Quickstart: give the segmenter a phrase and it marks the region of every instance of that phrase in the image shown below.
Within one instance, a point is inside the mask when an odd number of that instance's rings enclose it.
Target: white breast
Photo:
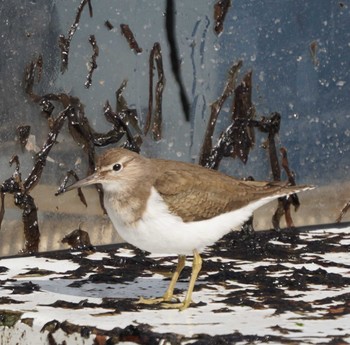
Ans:
[[[126,226],[121,216],[112,209],[107,197],[105,200],[105,207],[113,224],[122,238],[127,242],[139,248],[153,253],[170,255],[187,254],[192,254],[194,249],[201,251],[206,247],[213,244],[232,229],[237,229],[251,216],[253,211],[272,200],[278,198],[278,196],[268,197],[255,202],[241,209],[223,214],[207,220],[190,222],[184,223],[181,218],[170,213],[166,204],[156,190],[152,188],[151,194],[145,211],[142,218],[132,226]]]

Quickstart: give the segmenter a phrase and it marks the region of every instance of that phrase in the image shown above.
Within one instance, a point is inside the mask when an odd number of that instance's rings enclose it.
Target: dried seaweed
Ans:
[[[41,150],[35,155],[34,162],[34,167],[29,175],[23,183],[20,176],[18,158],[14,157],[11,162],[16,162],[16,169],[12,177],[4,182],[1,186],[2,204],[0,214],[0,222],[3,219],[5,210],[3,201],[4,197],[4,193],[10,193],[14,195],[15,203],[23,212],[22,217],[24,226],[25,244],[24,252],[35,252],[38,250],[40,235],[37,218],[37,210],[34,200],[28,193],[39,183],[49,152],[56,143],[57,137],[66,119],[68,119],[68,129],[72,137],[79,145],[83,147],[88,157],[89,169],[88,173],[91,173],[95,168],[95,146],[103,146],[118,142],[126,132],[127,136],[127,146],[139,151],[140,142],[134,139],[123,121],[113,121],[114,128],[107,133],[98,133],[94,131],[85,115],[84,107],[77,97],[70,96],[64,93],[58,94],[49,94],[41,96],[34,92],[35,75],[42,72],[38,69],[37,62],[33,61],[27,66],[25,74],[25,91],[34,102],[39,104],[48,121],[50,130],[48,137]],[[55,108],[52,102],[59,102],[65,109],[54,119],[53,112]],[[106,212],[103,205],[103,194],[101,186],[96,186],[100,196],[101,207]],[[79,197],[86,206],[86,201],[82,192],[78,190]],[[97,47],[92,36],[91,43],[97,53]],[[125,107],[123,107],[124,115],[130,110]],[[63,185],[67,182],[68,178],[64,181]],[[68,173],[74,176],[73,172]]]
[[[280,113],[273,113],[269,119],[263,118],[262,122],[259,128],[262,132],[268,132],[268,137],[265,146],[269,152],[270,163],[274,181],[281,181],[281,171],[276,149],[275,138],[279,131],[281,118]],[[293,230],[294,226],[289,205],[293,204],[296,210],[299,208],[300,204],[297,194],[293,194],[288,197],[282,197],[278,199],[278,206],[272,218],[272,223],[275,230],[280,232],[280,220],[284,214],[286,222],[288,228]],[[282,157],[282,166],[287,174],[288,180],[291,185],[295,185],[294,174],[290,171],[287,156],[287,151],[284,147],[280,149]]]
[[[59,99],[65,103],[72,104],[74,110],[69,118],[68,125],[69,131],[74,140],[81,146],[82,146],[87,154],[89,167],[88,174],[91,174],[95,169],[95,146],[104,146],[119,142],[126,133],[127,140],[124,146],[133,150],[139,153],[141,142],[133,137],[128,127],[117,113],[114,113],[107,101],[104,111],[105,119],[113,124],[113,129],[106,133],[98,133],[91,127],[87,118],[85,115],[84,107],[78,98],[66,95],[65,95]],[[96,185],[96,188],[99,194],[100,205],[104,213],[106,214],[103,201],[103,191],[101,185]],[[77,191],[82,202],[85,204],[86,201],[81,191]]]
[[[14,202],[16,206],[23,210],[22,217],[24,228],[24,235],[25,241],[24,246],[23,253],[32,253],[37,252],[39,248],[40,234],[38,222],[37,208],[34,202],[33,197],[28,194],[20,192],[16,192],[14,196]]]
[[[296,185],[294,172],[290,170],[287,156],[287,152],[286,148],[283,147],[279,149],[282,156],[281,164],[287,175],[289,184],[292,185]],[[299,203],[298,195],[295,193],[288,196],[288,199],[289,203],[293,205],[295,209],[296,212],[300,206],[300,201]]]
[[[30,132],[31,126],[27,125],[23,125],[25,126],[18,126],[17,129],[17,133],[20,145],[21,145],[22,151],[23,151],[27,143]]]
[[[23,315],[23,312],[6,310],[1,310],[0,313],[0,326],[3,327],[12,327],[20,320],[22,315]]]
[[[43,65],[43,58],[41,54],[40,53],[36,61],[36,67],[38,71],[37,74],[37,82],[40,82],[42,77]]]
[[[123,121],[128,127],[129,122],[133,128],[139,133],[137,134],[141,134],[142,132],[139,126],[138,121],[137,111],[134,109],[129,108],[127,103],[123,95],[123,91],[124,91],[127,85],[127,80],[124,80],[119,88],[117,89],[116,94],[116,110],[119,115]]]
[[[209,167],[213,167],[216,165],[214,162],[217,158],[212,156],[212,140],[217,119],[223,105],[227,98],[234,92],[237,75],[242,65],[242,61],[240,59],[238,62],[233,64],[230,69],[226,83],[223,91],[220,97],[216,101],[211,104],[211,111],[210,116],[204,138],[199,158],[199,164],[203,166]]]
[[[105,106],[104,109],[104,115],[107,121],[113,124],[113,128],[115,132],[119,133],[126,134],[126,141],[123,146],[135,152],[139,153],[140,151],[140,145],[142,144],[142,140],[140,136],[137,136],[133,137],[131,131],[122,119],[119,113],[118,112],[114,112],[108,101],[107,101]]]
[[[252,103],[251,97],[252,93],[252,73],[248,72],[244,77],[242,82],[236,87],[234,92],[235,96],[233,100],[232,111],[232,123],[228,126],[226,130],[222,132],[216,144],[209,154],[206,165],[204,166],[214,169],[218,169],[220,163],[223,157],[227,157],[240,158],[244,165],[247,161],[249,152],[253,148],[255,141],[254,126],[256,122],[252,121],[255,116],[255,109]]]
[[[252,71],[247,72],[242,81],[235,90],[234,95],[232,115],[232,119],[235,123],[232,134],[235,139],[233,143],[233,148],[232,157],[234,158],[239,157],[244,164],[247,162],[249,152],[253,148],[255,141],[254,127],[248,125],[249,121],[255,118],[255,108],[252,102]]]
[[[163,66],[161,49],[160,45],[157,41],[153,47],[150,53],[149,64],[149,91],[148,112],[146,117],[146,121],[144,129],[144,133],[146,136],[148,132],[151,125],[152,117],[152,112],[153,114],[153,123],[152,130],[153,136],[156,141],[160,140],[162,136],[162,96],[165,84],[165,80]],[[158,81],[156,86],[155,105],[155,109],[153,113],[153,92],[154,62],[156,62],[157,69],[158,75]]]
[[[65,192],[66,190],[67,184],[71,176],[74,177],[75,181],[78,181],[79,179],[78,175],[72,170],[69,170],[66,175],[66,176],[63,181],[59,187],[59,188],[55,194],[57,196]],[[77,188],[77,192],[80,200],[87,208],[87,204],[86,199],[81,189],[82,188]]]
[[[25,93],[29,95],[33,102],[35,102],[35,103],[39,102],[41,97],[39,95],[35,94],[33,89],[35,81],[35,74],[37,69],[39,73],[40,69],[35,61],[33,59],[26,67],[25,72],[24,83],[24,87]]]
[[[88,4],[89,14],[91,18],[93,15],[92,7],[91,2],[90,0],[82,0],[79,5],[77,11],[75,19],[69,31],[68,30],[67,38],[63,35],[59,35],[59,47],[61,51],[61,73],[63,73],[67,70],[68,66],[68,61],[70,46],[71,41],[79,25],[81,14],[86,4]]]
[[[154,57],[156,46],[157,45],[159,45],[159,43],[155,43],[150,53],[149,60],[149,88],[148,107],[148,111],[146,117],[144,128],[144,135],[147,135],[151,125],[153,108],[153,87],[154,67]]]
[[[109,30],[111,30],[115,27],[109,22],[111,21],[107,20],[104,22],[105,27]]]
[[[271,169],[274,181],[281,181],[281,171],[276,149],[275,138],[279,131],[281,118],[280,114],[276,112],[271,114],[270,118],[262,118],[261,124],[257,127],[263,132],[268,133],[268,137],[263,147],[266,149],[268,149]],[[292,201],[289,201],[287,197],[282,197],[278,199],[278,205],[276,210],[272,218],[272,222],[273,226],[276,231],[280,231],[280,221],[283,215],[285,215],[286,222],[289,229],[295,228],[293,223],[290,211],[290,205]],[[281,149],[282,159],[282,163],[291,184],[295,182],[292,174],[289,169],[287,157],[287,153],[286,149]],[[295,204],[299,203],[297,196],[296,195],[290,200],[295,200]]]
[[[180,345],[185,338],[185,337],[172,333],[159,333],[152,331],[152,327],[146,324],[140,324],[136,326],[130,325],[124,328],[116,327],[108,331],[100,329],[96,327],[85,325],[83,326],[66,321],[60,322],[56,320],[48,322],[42,327],[41,332],[48,332],[48,340],[50,344],[56,344],[53,334],[60,329],[63,334],[72,335],[84,338],[88,338],[90,334],[94,335],[94,344],[108,344],[110,345],[124,343],[147,344],[158,344],[165,343],[171,345]],[[115,313],[119,313],[123,311],[136,309],[131,301],[118,301],[118,303],[114,303],[110,300],[103,303],[107,307],[108,303],[111,309],[115,309]],[[83,300],[77,304],[60,301],[54,305],[54,307],[69,308],[75,307],[77,309],[85,307],[94,307],[94,304],[86,301],[87,300]],[[12,325],[18,320],[21,314],[10,324]]]
[[[37,284],[33,283],[31,281],[27,282],[24,282],[18,285],[9,285],[3,288],[6,289],[12,290],[12,294],[15,295],[19,295],[17,294],[24,295],[33,293],[33,291],[40,291],[40,286]]]
[[[215,3],[214,8],[214,18],[215,22],[214,31],[217,35],[221,34],[223,30],[223,26],[226,15],[231,5],[231,0],[219,0]]]
[[[258,125],[259,130],[268,134],[267,140],[264,145],[264,148],[268,149],[271,169],[274,181],[280,181],[281,177],[281,173],[275,142],[275,137],[278,133],[280,128],[281,115],[276,112],[271,114],[270,118],[263,117],[259,126]]]
[[[336,220],[337,223],[340,223],[342,219],[347,212],[350,208],[350,201],[348,201],[344,206],[341,211],[339,215]]]
[[[247,163],[248,155],[255,142],[254,128],[258,129],[262,132],[267,134],[267,139],[263,147],[268,149],[271,169],[274,181],[281,181],[281,170],[276,148],[275,137],[279,132],[281,117],[279,113],[273,113],[268,117],[263,117],[259,120],[255,120],[255,108],[252,102],[252,72],[247,72],[242,81],[234,91],[234,96],[232,108],[232,123],[221,134],[216,144],[212,149],[212,139],[218,115],[224,102],[233,92],[235,78],[241,64],[241,61],[231,67],[229,77],[222,94],[211,106],[211,113],[199,159],[199,163],[207,168],[218,169],[220,163],[223,157],[227,157],[240,158],[243,163]],[[300,205],[299,200],[296,194],[293,194],[288,197],[278,198],[278,207],[272,218],[272,222],[275,230],[280,230],[280,219],[285,215],[286,223],[288,228],[294,228],[294,224],[291,216],[290,205],[294,205],[296,211]],[[290,184],[295,185],[294,173],[289,168],[286,149],[281,147],[280,151],[282,155],[282,166],[286,172]],[[253,233],[252,218],[242,226],[244,237]]]
[[[130,28],[127,24],[121,24],[120,26],[122,34],[126,39],[129,45],[130,49],[134,51],[136,53],[134,54],[139,54],[143,51],[141,47],[140,48],[135,38],[133,33]]]
[[[340,291],[349,285],[350,277],[340,273],[348,270],[349,266],[346,262],[332,261],[328,254],[345,254],[349,252],[348,235],[344,226],[337,229],[344,228],[344,232],[338,231],[336,237],[325,229],[323,234],[319,226],[298,229],[296,237],[293,231],[279,233],[272,231],[258,231],[253,238],[243,238],[238,232],[231,232],[208,249],[203,255],[202,283],[198,280],[195,290],[202,290],[203,295],[208,289],[219,299],[222,306],[209,312],[224,313],[228,316],[244,306],[252,312],[265,309],[271,317],[279,316],[295,323],[295,314],[299,315],[299,321],[308,320],[332,320],[349,314],[349,293]],[[159,267],[157,272],[164,276],[169,272],[171,265],[169,258],[158,258],[152,257],[130,245],[115,244],[98,248],[98,252],[104,254],[101,260],[68,251],[63,251],[40,254],[39,257],[47,259],[68,260],[77,264],[76,268],[60,279],[76,279],[69,287],[79,289],[85,284],[103,284],[125,286],[134,281],[136,277],[152,277],[149,272],[149,267]],[[81,310],[85,308],[103,309],[94,316],[101,316],[113,315],[131,311],[142,313],[147,309],[158,309],[160,306],[135,305],[136,296],[129,297],[103,298],[99,303],[92,303],[85,299],[79,299],[74,302],[58,300],[45,306],[52,308],[63,308],[67,310]],[[230,344],[236,342],[251,342],[258,339],[265,343],[272,340],[270,335],[259,338],[249,331],[243,334],[229,332],[224,336],[213,337],[207,334],[194,335],[186,339],[178,334],[179,344],[188,341],[207,344],[217,340],[220,344]],[[108,338],[109,344],[114,339],[120,341],[117,329],[109,330],[97,330],[86,325],[77,325],[65,322],[61,324],[56,319],[46,323],[42,331],[55,333],[59,328],[68,334],[102,334]],[[290,330],[288,336],[279,338],[273,335],[276,343],[299,343],[302,338],[299,330]],[[319,286],[327,294],[321,298],[315,294],[315,285]],[[191,307],[200,313],[202,309],[200,304],[193,303]],[[191,271],[184,269],[184,279],[188,279]],[[133,255],[123,256],[125,246]],[[145,329],[139,331],[142,335],[148,334]],[[280,327],[270,327],[280,331]],[[333,335],[323,336],[330,339]],[[131,330],[125,332],[130,335]],[[270,334],[267,328],[266,334]],[[30,292],[35,290],[26,289]]]
[[[270,161],[272,171],[273,175],[275,181],[281,181],[281,172],[275,146],[274,135],[278,133],[279,128],[280,124],[280,117],[278,113],[274,113],[269,120],[264,119],[263,129],[263,132],[267,130],[269,134],[268,137],[267,143],[269,151]],[[294,193],[287,197],[282,197],[278,199],[278,206],[272,218],[273,227],[276,231],[280,231],[280,220],[284,214],[286,222],[288,229],[294,229],[295,227],[292,219],[290,207],[292,204],[297,212],[300,205],[298,196]],[[280,148],[280,152],[282,156],[282,160],[281,164],[287,175],[289,184],[292,185],[296,185],[294,174],[290,169],[287,156],[287,152],[286,148]],[[267,123],[270,123],[269,129],[265,128]]]
[[[155,108],[153,116],[153,124],[152,128],[153,138],[157,141],[161,139],[162,137],[162,96],[165,84],[165,80],[163,66],[161,50],[160,46],[161,45],[157,44],[153,47],[155,48],[154,55],[154,59],[156,63],[158,75],[158,80],[156,85],[155,104]]]
[[[22,210],[22,218],[24,229],[24,233],[25,243],[22,252],[27,253],[37,252],[38,250],[40,238],[40,234],[38,222],[37,209],[33,198],[29,193],[36,185],[40,179],[49,153],[56,141],[57,136],[68,114],[72,110],[68,107],[60,113],[55,122],[42,149],[36,154],[33,168],[31,172],[24,182],[22,182],[19,160],[17,156],[15,156],[10,160],[10,164],[16,163],[16,167],[12,177],[3,182],[0,188],[2,205],[1,208],[1,215],[0,220],[2,221],[5,212],[4,207],[4,193],[14,194],[14,204]]]
[[[88,88],[91,86],[92,82],[92,75],[94,70],[98,67],[96,61],[97,58],[99,54],[99,48],[97,44],[96,39],[94,35],[90,35],[89,39],[89,43],[90,43],[93,49],[93,54],[91,58],[89,69],[87,77],[87,81],[85,83],[85,87]]]
[[[87,251],[93,251],[94,249],[93,245],[91,243],[90,238],[88,232],[87,232],[83,230],[79,228],[79,229],[74,230],[63,238],[61,242],[65,244],[67,244],[73,249]]]
[[[49,94],[42,96],[36,94],[33,89],[35,81],[35,74],[39,73],[36,62],[32,62],[26,67],[25,80],[25,91],[34,102],[39,104],[48,121],[50,129],[47,140],[40,151],[36,155],[33,169],[25,181],[22,183],[19,171],[19,164],[18,159],[14,157],[11,163],[16,162],[17,166],[15,172],[12,177],[4,182],[1,186],[2,204],[0,214],[0,225],[4,215],[4,193],[10,193],[14,194],[16,207],[17,206],[23,210],[23,219],[25,239],[25,245],[24,252],[35,252],[38,250],[40,235],[37,218],[37,210],[33,198],[28,194],[39,182],[49,153],[56,141],[58,135],[66,119],[68,119],[68,129],[72,137],[79,145],[83,147],[88,156],[89,174],[95,169],[95,146],[103,146],[118,142],[126,133],[127,139],[125,146],[139,152],[141,141],[132,137],[131,133],[122,118],[130,119],[134,124],[137,123],[137,114],[127,107],[126,102],[121,94],[126,84],[117,92],[117,105],[120,109],[120,114],[112,113],[108,106],[105,110],[105,115],[107,120],[113,123],[113,129],[107,133],[98,133],[94,131],[85,115],[84,107],[77,97],[70,96],[64,93],[58,94]],[[54,119],[53,112],[55,108],[52,102],[59,102],[65,109]],[[60,187],[58,193],[63,191],[70,175],[77,178],[74,172],[70,171]],[[101,186],[97,185],[97,189],[99,193],[101,206],[106,214],[103,203],[103,192]],[[98,50],[93,36],[90,36],[90,42],[94,49],[94,55],[97,56]],[[82,192],[78,190],[80,199],[86,206],[86,201]]]
[[[40,179],[49,153],[56,142],[57,137],[66,119],[72,112],[71,106],[69,106],[61,112],[55,121],[53,126],[51,130],[48,135],[48,137],[45,143],[41,149],[35,156],[34,160],[35,160],[33,169],[29,175],[26,179],[23,184],[24,192],[28,193],[36,186]]]

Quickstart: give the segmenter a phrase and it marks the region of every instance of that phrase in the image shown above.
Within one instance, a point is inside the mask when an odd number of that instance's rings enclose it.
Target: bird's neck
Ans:
[[[127,226],[132,226],[141,219],[146,208],[147,202],[151,192],[151,187],[146,184],[141,185],[129,185],[128,187],[120,188],[115,188],[111,185],[107,186],[109,187],[104,186],[104,202],[108,213],[111,219],[116,218]]]

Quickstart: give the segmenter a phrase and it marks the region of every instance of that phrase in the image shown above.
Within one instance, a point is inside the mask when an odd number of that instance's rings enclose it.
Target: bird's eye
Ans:
[[[122,169],[122,165],[118,163],[117,163],[115,164],[114,164],[112,168],[113,168],[114,172],[115,170],[116,172],[121,170]]]

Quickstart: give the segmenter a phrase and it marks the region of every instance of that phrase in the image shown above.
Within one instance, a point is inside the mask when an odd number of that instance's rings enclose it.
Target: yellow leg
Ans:
[[[172,300],[173,294],[174,289],[180,274],[183,269],[185,265],[185,256],[183,255],[179,255],[176,269],[172,276],[171,281],[168,288],[162,298],[156,298],[146,299],[141,297],[137,303],[142,304],[155,304],[163,302],[168,302]]]
[[[183,302],[182,303],[166,304],[162,305],[166,308],[176,308],[180,310],[180,311],[184,310],[188,308],[191,302],[191,298],[195,283],[202,266],[202,259],[199,254],[197,250],[194,250],[193,254],[194,254],[191,277],[190,279],[188,291],[187,290],[186,296]]]
[[[173,292],[178,279],[182,271],[185,266],[185,256],[183,255],[179,255],[178,259],[178,263],[175,271],[173,275],[170,283],[168,288],[163,296],[165,302],[166,301],[170,301],[173,296]]]

